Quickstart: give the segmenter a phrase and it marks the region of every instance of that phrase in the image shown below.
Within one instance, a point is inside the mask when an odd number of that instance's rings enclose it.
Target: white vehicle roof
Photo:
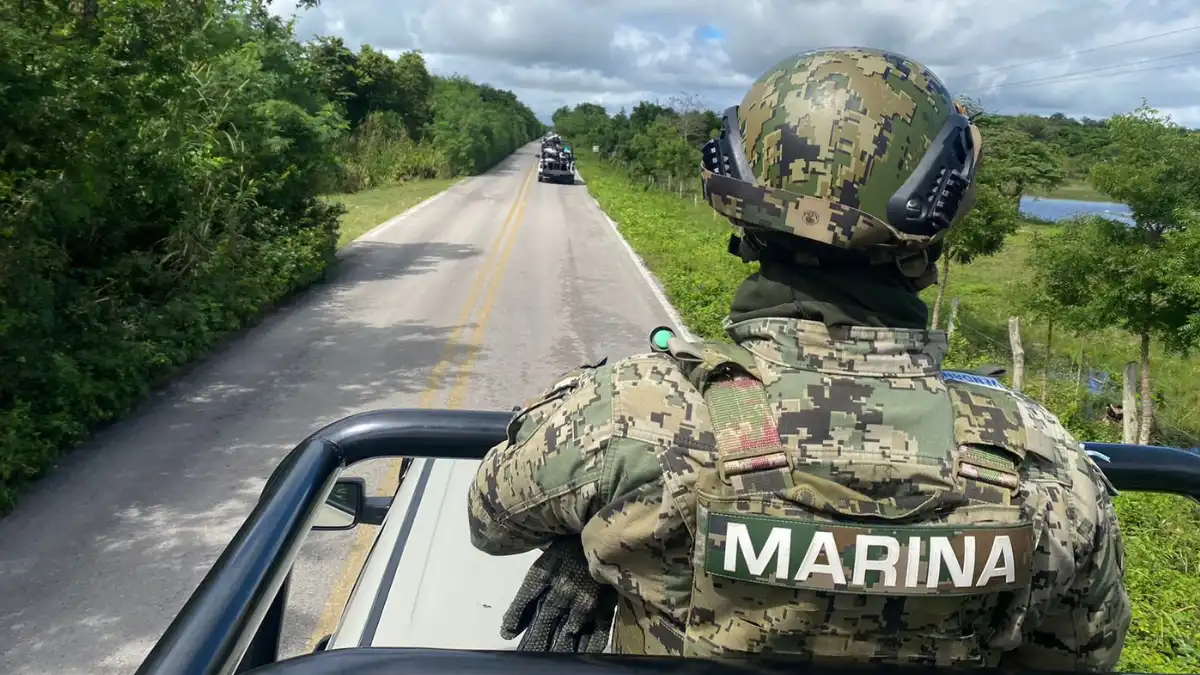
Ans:
[[[498,633],[502,618],[539,551],[513,556],[490,556],[472,547],[467,530],[467,490],[474,480],[479,461],[415,459],[409,470],[380,529],[328,648],[367,646],[479,649],[515,649],[518,640],[503,640]]]

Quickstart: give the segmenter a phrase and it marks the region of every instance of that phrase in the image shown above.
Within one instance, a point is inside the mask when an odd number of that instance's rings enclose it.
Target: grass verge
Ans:
[[[1051,191],[1031,191],[1030,196],[1044,197],[1051,198],[1095,202],[1114,203],[1113,199],[1095,190],[1087,181],[1077,180],[1068,180],[1060,187]]]
[[[702,337],[725,338],[719,326],[738,283],[755,269],[725,252],[729,229],[707,206],[634,184],[620,169],[599,160],[593,153],[582,152],[576,162],[589,190],[661,283],[666,294],[690,329]],[[1127,553],[1126,583],[1134,604],[1133,622],[1119,668],[1127,672],[1187,673],[1200,672],[1200,507],[1177,497],[1148,494],[1123,494],[1116,500]],[[990,325],[1016,311],[1010,286],[1028,248],[1032,229],[1041,226],[1030,224],[998,256],[952,270],[947,297],[961,297],[963,310],[970,314],[974,331],[963,331],[980,357],[995,361],[989,334],[1000,335],[1000,325]]]
[[[327,199],[341,203],[346,207],[347,213],[342,216],[339,229],[339,247],[344,246],[380,224],[457,183],[461,178],[445,179],[415,180],[401,184],[369,189],[349,194],[329,195]]]

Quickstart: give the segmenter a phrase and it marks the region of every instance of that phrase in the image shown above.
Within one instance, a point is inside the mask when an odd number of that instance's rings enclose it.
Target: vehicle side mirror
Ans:
[[[312,530],[323,531],[337,531],[353,529],[360,522],[366,499],[366,481],[360,477],[347,477],[338,479],[326,500],[319,509],[312,525]]]

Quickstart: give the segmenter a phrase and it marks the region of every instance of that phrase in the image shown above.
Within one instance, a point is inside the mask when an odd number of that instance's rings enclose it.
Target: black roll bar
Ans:
[[[719,660],[690,659],[668,656],[641,656],[617,654],[592,654],[417,648],[376,647],[340,649],[292,658],[254,671],[253,675],[474,675],[519,673],[523,675],[703,675],[946,675],[947,669],[930,666],[905,666],[868,664],[852,666],[798,663],[784,655],[756,654],[752,656],[725,657]],[[1019,670],[995,668],[958,670],[973,675],[1062,675],[1063,671]]]
[[[269,654],[275,650],[256,643],[265,640],[278,644],[278,635],[260,635],[258,630],[273,602],[283,584],[310,528],[312,520],[341,471],[349,465],[372,458],[405,456],[444,459],[480,459],[490,447],[504,439],[511,412],[394,409],[362,413],[338,420],[312,434],[289,453],[272,474],[254,509],[138,670],[136,675],[228,675],[262,665],[254,662],[240,664],[243,654]]]
[[[358,414],[336,421],[312,434],[292,450],[274,471],[252,512],[137,671],[135,675],[232,675],[268,664],[276,658],[286,586],[292,566],[316,514],[342,470],[356,462],[383,457],[409,457],[477,460],[505,437],[511,412],[447,410],[389,409]],[[1200,454],[1162,447],[1085,443],[1086,447],[1118,489],[1170,492],[1200,499]]]
[[[1157,492],[1188,496],[1200,502],[1200,452],[1160,446],[1145,446],[1109,443],[1083,442],[1084,448],[1118,490]]]

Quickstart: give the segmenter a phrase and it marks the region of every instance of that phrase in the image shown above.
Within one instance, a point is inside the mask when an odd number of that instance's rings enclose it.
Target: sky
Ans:
[[[753,81],[779,61],[803,50],[835,46],[863,46],[893,50],[927,66],[940,76],[954,94],[979,98],[990,112],[1102,118],[1135,109],[1144,100],[1182,124],[1200,128],[1200,0],[324,0],[317,10],[296,10],[294,0],[275,0],[274,12],[295,17],[298,38],[337,34],[353,47],[365,43],[393,54],[419,48],[432,72],[441,75],[459,74],[513,92],[546,122],[557,107],[585,102],[603,104],[611,114],[645,100],[667,103],[674,97],[687,97],[717,111],[737,103]]]

